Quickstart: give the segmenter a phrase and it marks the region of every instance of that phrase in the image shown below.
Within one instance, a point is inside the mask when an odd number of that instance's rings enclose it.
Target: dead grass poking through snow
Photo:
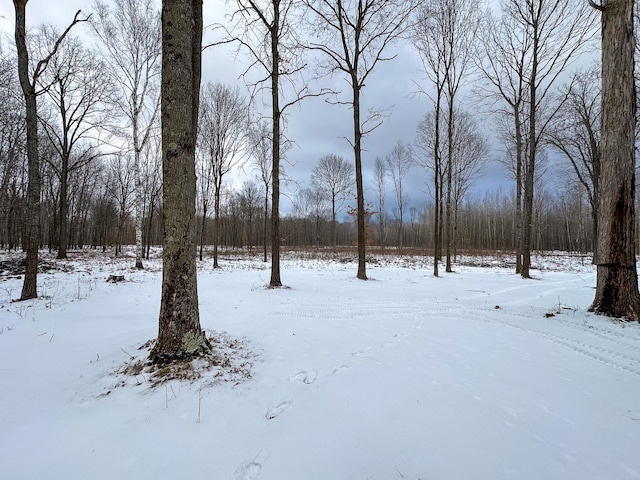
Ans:
[[[171,381],[199,382],[200,388],[207,388],[222,384],[238,385],[252,378],[251,368],[258,356],[250,347],[247,340],[234,338],[225,332],[218,332],[207,330],[204,332],[212,346],[212,353],[192,359],[161,366],[154,365],[148,360],[149,353],[155,344],[155,340],[150,340],[141,345],[137,350],[145,353],[138,356],[131,356],[129,362],[117,369],[114,373],[120,379],[115,387],[119,387],[131,384],[130,380],[134,380],[136,385],[148,384],[152,389]]]

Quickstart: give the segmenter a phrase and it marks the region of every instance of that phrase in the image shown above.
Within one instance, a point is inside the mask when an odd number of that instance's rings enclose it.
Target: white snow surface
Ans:
[[[54,479],[75,480],[127,479],[317,480],[610,479],[640,479],[640,325],[597,316],[587,311],[594,295],[595,269],[587,260],[555,255],[534,258],[534,280],[521,279],[501,259],[483,258],[482,265],[456,264],[454,273],[433,277],[431,260],[418,257],[386,257],[368,265],[369,282],[355,279],[356,263],[289,256],[282,260],[282,279],[289,289],[267,289],[269,266],[256,258],[225,258],[215,271],[209,259],[199,263],[198,287],[201,327],[244,341],[246,351],[255,353],[251,378],[241,383],[204,377],[196,382],[176,381],[154,388],[144,374],[129,378],[114,373],[134,357],[144,359],[147,352],[137,348],[157,335],[161,282],[161,260],[146,261],[146,271],[135,271],[132,258],[91,257],[71,252],[70,271],[53,270],[39,275],[39,300],[12,303],[19,295],[23,280],[0,275],[0,480]],[[106,283],[107,276],[124,274],[125,283]]]

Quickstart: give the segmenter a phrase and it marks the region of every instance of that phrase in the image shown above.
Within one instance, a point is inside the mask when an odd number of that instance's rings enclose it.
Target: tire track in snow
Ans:
[[[321,303],[313,304],[298,305],[293,309],[285,311],[268,312],[266,316],[270,318],[278,318],[289,317],[315,319],[328,319],[332,320],[359,317],[371,317],[371,311],[375,311],[376,314],[388,316],[405,316],[408,314],[414,314],[422,312],[425,308],[421,305],[404,305],[396,303],[381,302],[379,303],[350,303],[341,305]]]
[[[472,311],[465,312],[462,316],[474,321],[477,320],[487,323],[498,324],[541,337],[558,345],[573,351],[610,367],[625,371],[640,376],[640,357],[618,352],[599,346],[579,340],[576,340],[552,333],[498,319],[493,311],[491,315],[483,315],[481,311]],[[508,312],[500,311],[500,314],[506,315]],[[617,342],[613,342],[618,346],[624,346]],[[585,328],[583,331],[588,332]]]
[[[403,304],[384,302],[348,304],[338,307],[334,304],[319,303],[299,306],[297,311],[275,312],[270,316],[285,317],[291,316],[314,319],[345,319],[360,317],[369,317],[372,311],[387,318],[412,317],[421,319],[453,316],[502,325],[544,338],[553,343],[608,366],[640,376],[640,337],[632,335],[628,336],[599,326],[592,327],[564,320],[559,316],[552,319],[564,327],[574,330],[578,335],[586,334],[604,342],[604,346],[580,339],[576,339],[527,326],[542,321],[540,311],[522,312],[517,313],[518,318],[524,321],[522,325],[498,318],[515,315],[504,308],[487,307],[483,309],[472,308],[462,303],[476,298],[490,298],[498,294],[528,288],[524,284],[488,294],[472,295],[456,299],[455,303],[426,301]],[[384,348],[398,344],[397,334],[388,342],[383,342],[380,346]],[[360,356],[363,352],[357,351],[352,356]],[[572,282],[554,282],[559,285]]]

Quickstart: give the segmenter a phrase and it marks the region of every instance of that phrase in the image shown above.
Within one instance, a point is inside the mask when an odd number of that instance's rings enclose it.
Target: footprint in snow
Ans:
[[[362,350],[354,352],[351,355],[355,357],[362,356],[368,354],[372,347],[370,347],[365,350]]]
[[[334,368],[332,372],[332,375],[338,374],[344,370],[349,368],[349,365],[343,364]]]
[[[317,380],[318,372],[317,370],[310,370],[308,371],[302,371],[294,375],[289,378],[290,381],[300,381],[306,384],[313,384]]]
[[[261,471],[269,456],[269,452],[267,451],[260,452],[254,459],[248,460],[244,462],[236,469],[235,476],[235,480],[254,480],[260,475]]]
[[[266,420],[271,420],[276,418],[285,410],[292,405],[292,401],[286,400],[273,407],[269,408],[265,416]]]

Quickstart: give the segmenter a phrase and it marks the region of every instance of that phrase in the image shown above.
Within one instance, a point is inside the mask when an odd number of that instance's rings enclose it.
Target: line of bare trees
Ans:
[[[258,69],[262,80],[250,83],[247,97],[236,87],[217,84],[204,85],[197,150],[200,244],[226,245],[229,237],[224,209],[240,193],[230,193],[223,180],[240,165],[257,173],[256,195],[262,199],[257,218],[252,211],[247,245],[260,240],[265,260],[271,243],[272,285],[279,285],[278,246],[290,236],[280,230],[280,181],[284,174],[280,161],[287,149],[283,117],[287,108],[309,96],[326,95],[329,102],[350,105],[354,114],[354,137],[346,136],[353,148],[355,163],[341,158],[339,179],[355,185],[355,191],[335,184],[319,166],[309,187],[295,194],[293,217],[305,218],[313,210],[316,245],[354,242],[339,235],[340,215],[348,205],[356,210],[359,277],[367,278],[362,259],[368,241],[402,247],[417,244],[411,233],[428,223],[433,230],[420,238],[433,240],[434,274],[445,257],[447,272],[464,237],[463,207],[490,147],[471,111],[480,109],[480,98],[504,145],[504,160],[515,180],[512,247],[517,251],[517,270],[528,277],[529,253],[542,234],[535,230],[536,201],[544,203],[535,191],[548,156],[564,157],[585,196],[591,217],[589,238],[595,238],[597,227],[599,159],[599,80],[591,70],[568,74],[572,62],[590,48],[589,41],[597,32],[594,10],[581,0],[528,2],[525,9],[515,0],[504,1],[499,12],[488,12],[483,1],[439,0],[420,2],[262,2],[238,1],[237,25],[225,25],[223,42],[236,42],[251,60],[247,71]],[[137,247],[136,266],[141,267],[142,252],[157,240],[162,209],[158,142],[160,18],[152,0],[117,0],[111,3],[95,2],[91,16],[75,18],[90,26],[96,47],[81,42],[68,30],[61,34],[46,26],[30,34],[32,81],[38,99],[39,168],[30,174],[41,176],[38,245],[55,248],[63,259],[68,245],[114,246],[116,253],[129,241],[132,221]],[[382,112],[373,107],[366,118],[359,118],[359,95],[379,61],[392,61],[396,55],[387,52],[395,42],[408,37],[421,57],[427,81],[416,85],[432,102],[418,126],[415,142],[397,145],[375,164],[376,189],[365,204],[361,141],[385,119]],[[2,175],[0,243],[10,248],[26,247],[26,213],[28,184],[24,117],[11,47],[2,46],[4,99],[2,117]],[[348,97],[320,88],[314,91],[303,77],[307,63],[304,47],[320,56],[320,73],[342,72],[351,88]],[[405,181],[408,165],[421,165],[427,192],[424,199],[407,199]],[[270,91],[271,119],[248,121],[261,91]],[[386,209],[384,191],[389,183],[395,194],[392,209]],[[319,231],[329,210],[331,216],[328,242]],[[304,7],[308,13],[304,32],[295,26]],[[418,205],[432,204],[433,211],[427,216]],[[345,192],[356,195],[350,205]],[[332,44],[336,32],[343,41]]]

